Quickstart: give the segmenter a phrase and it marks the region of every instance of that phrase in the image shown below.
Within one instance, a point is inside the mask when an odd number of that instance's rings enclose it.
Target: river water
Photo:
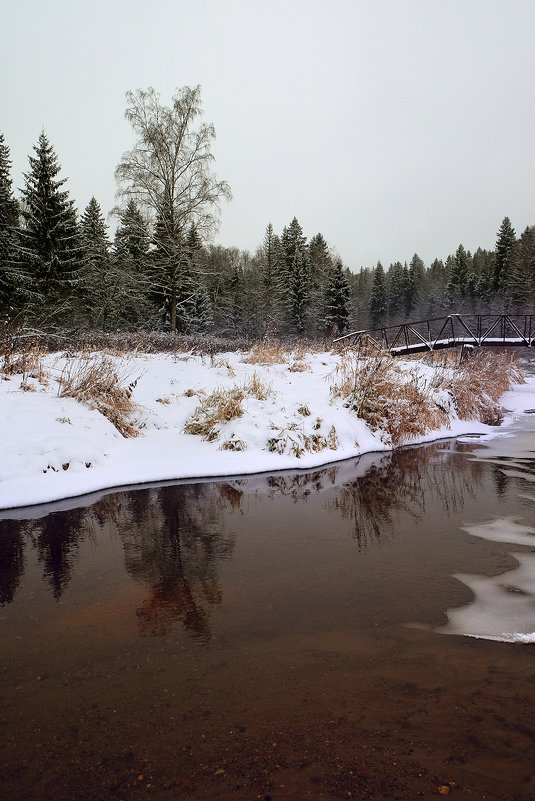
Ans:
[[[457,799],[526,799],[535,797],[535,604],[535,415],[526,415],[488,442],[469,437],[343,462],[320,470],[148,487],[4,513],[0,522],[0,623],[2,652],[0,769],[3,799],[216,799],[424,798],[453,793]]]

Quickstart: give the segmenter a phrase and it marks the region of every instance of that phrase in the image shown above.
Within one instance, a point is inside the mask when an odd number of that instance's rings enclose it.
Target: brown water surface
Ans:
[[[534,517],[533,486],[533,431],[523,430],[521,475],[500,461],[499,439],[486,461],[484,447],[447,441],[347,462],[321,470],[120,491],[46,508],[5,513],[0,521],[0,623],[2,650],[0,788],[6,800],[174,799],[415,799],[450,794],[457,799],[530,799],[535,797],[535,647],[445,635],[436,630],[447,622],[447,610],[470,603],[473,593],[453,573],[497,575],[517,565],[508,545],[471,536],[463,527],[506,517],[529,526]],[[531,552],[529,545],[514,545],[514,552]]]

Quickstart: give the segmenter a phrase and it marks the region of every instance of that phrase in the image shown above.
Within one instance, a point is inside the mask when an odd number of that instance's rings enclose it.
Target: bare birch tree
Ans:
[[[200,86],[186,87],[177,90],[170,107],[162,106],[157,92],[152,88],[127,92],[127,108],[125,114],[138,138],[134,147],[123,155],[115,173],[118,184],[118,194],[123,198],[135,200],[150,216],[154,225],[155,265],[154,290],[163,296],[168,307],[171,331],[176,331],[177,297],[181,279],[184,254],[184,241],[191,224],[200,236],[207,236],[217,227],[220,200],[232,198],[228,182],[218,181],[212,170],[213,156],[211,146],[215,136],[214,125],[204,123],[196,124],[202,113]]]

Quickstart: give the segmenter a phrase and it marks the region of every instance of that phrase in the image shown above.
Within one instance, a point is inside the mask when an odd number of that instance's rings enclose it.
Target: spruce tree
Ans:
[[[12,193],[12,182],[10,176],[11,165],[9,148],[5,143],[3,134],[0,133],[0,314],[6,317],[14,313],[20,301],[21,280],[21,275],[17,263],[17,252],[19,220],[19,206]]]
[[[49,314],[58,314],[65,319],[70,298],[77,282],[80,263],[80,247],[76,211],[67,191],[62,189],[67,179],[56,179],[61,169],[56,154],[43,131],[34,149],[36,156],[29,156],[30,170],[24,176],[26,185],[22,191],[23,200],[22,213],[24,224],[22,235],[23,257],[31,277],[34,293],[47,307]],[[34,308],[35,314],[40,308]]]
[[[526,228],[518,241],[508,255],[508,266],[506,282],[503,288],[503,292],[515,312],[522,313],[532,310],[532,305],[535,298],[535,225]]]
[[[350,287],[343,269],[342,262],[338,259],[330,270],[327,281],[325,295],[325,308],[324,329],[327,334],[332,335],[340,334],[344,333],[347,328],[349,317],[349,309]]]
[[[421,258],[415,253],[412,258],[408,269],[407,302],[407,310],[410,315],[418,312],[420,303],[425,293],[425,267]]]
[[[318,232],[310,241],[308,248],[310,267],[310,312],[312,327],[312,332],[316,332],[318,322],[325,320],[329,313],[325,305],[327,288],[332,278],[333,261],[327,243],[322,234]]]
[[[309,308],[311,296],[310,275],[310,266],[308,250],[306,243],[306,238],[296,217],[295,216],[289,226],[284,228],[281,240],[288,276],[288,291],[287,298],[288,320],[290,327],[300,335],[304,333],[309,317]]]
[[[402,264],[399,261],[389,267],[388,274],[388,309],[390,317],[395,320],[405,316],[406,306],[406,299],[408,292],[408,283],[407,276]]]
[[[462,244],[460,244],[455,254],[452,264],[447,286],[447,294],[450,305],[460,309],[469,292],[469,286],[470,260],[469,255]]]
[[[119,282],[113,274],[109,250],[110,244],[107,234],[107,227],[100,206],[93,196],[80,218],[81,252],[81,272],[78,287],[80,299],[80,310],[89,326],[101,325],[106,329],[112,316],[116,317],[112,312],[118,300]]]
[[[505,217],[502,222],[497,235],[495,250],[494,292],[502,293],[508,281],[507,277],[509,266],[509,258],[514,248],[516,241],[516,235],[509,218]]]
[[[149,255],[150,235],[147,223],[134,201],[130,200],[123,211],[119,211],[119,224],[115,233],[112,258],[113,271],[119,278],[121,290],[121,317],[125,322],[148,325],[157,325],[157,316],[154,311],[155,304],[151,303],[156,294],[154,290],[151,299],[151,280],[154,276],[150,272],[149,268],[151,263]]]
[[[268,223],[263,242],[258,255],[260,278],[260,301],[263,317],[263,324],[261,328],[262,336],[271,335],[280,330],[284,321],[284,299],[288,284],[286,266],[280,240],[275,234],[271,223]]]
[[[385,324],[386,319],[387,307],[388,303],[385,270],[379,261],[374,271],[371,291],[370,306],[370,318],[372,327],[378,327]]]
[[[184,333],[206,332],[213,324],[210,300],[202,278],[201,269],[201,259],[202,243],[194,225],[191,225],[184,245],[181,275],[177,295],[177,331]]]
[[[119,212],[119,224],[116,230],[114,241],[114,251],[118,258],[133,264],[137,264],[141,270],[146,261],[150,243],[150,236],[147,224],[141,213],[133,200],[129,200],[124,210]]]

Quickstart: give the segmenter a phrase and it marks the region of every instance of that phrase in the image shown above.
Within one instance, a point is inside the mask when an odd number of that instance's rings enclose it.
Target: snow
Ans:
[[[185,354],[138,354],[127,359],[112,356],[121,370],[138,379],[132,398],[137,406],[134,423],[140,427],[140,437],[125,439],[105,416],[75,400],[58,397],[58,382],[68,356],[50,355],[43,358],[43,366],[48,378],[45,383],[20,375],[0,376],[0,440],[3,444],[0,462],[0,509],[46,503],[114,487],[177,479],[239,475],[314,467],[365,453],[388,450],[390,445],[346,407],[341,398],[334,399],[330,391],[339,357],[331,352],[300,354],[305,369],[301,372],[289,370],[292,360],[283,364],[264,365],[245,363],[243,353],[218,354],[214,357]],[[200,436],[186,433],[183,428],[200,403],[198,393],[245,386],[254,377],[271,387],[271,394],[262,401],[248,393],[243,401],[244,415],[224,423],[215,442],[204,441]],[[507,431],[508,420],[535,404],[535,377],[530,377],[525,385],[518,386],[504,397],[504,403],[511,413],[500,430],[478,422],[460,420],[450,411],[450,425],[409,441],[413,443],[471,434],[492,436]],[[327,438],[334,425],[338,446],[315,452],[303,451],[299,457],[290,450],[291,443],[319,433]],[[417,372],[422,380],[431,380],[434,368],[419,362],[399,362],[405,372]],[[282,453],[269,451],[268,438],[278,437],[284,428],[288,442]],[[246,450],[220,450],[222,443],[234,440],[245,442]],[[306,405],[311,415],[298,411]]]

